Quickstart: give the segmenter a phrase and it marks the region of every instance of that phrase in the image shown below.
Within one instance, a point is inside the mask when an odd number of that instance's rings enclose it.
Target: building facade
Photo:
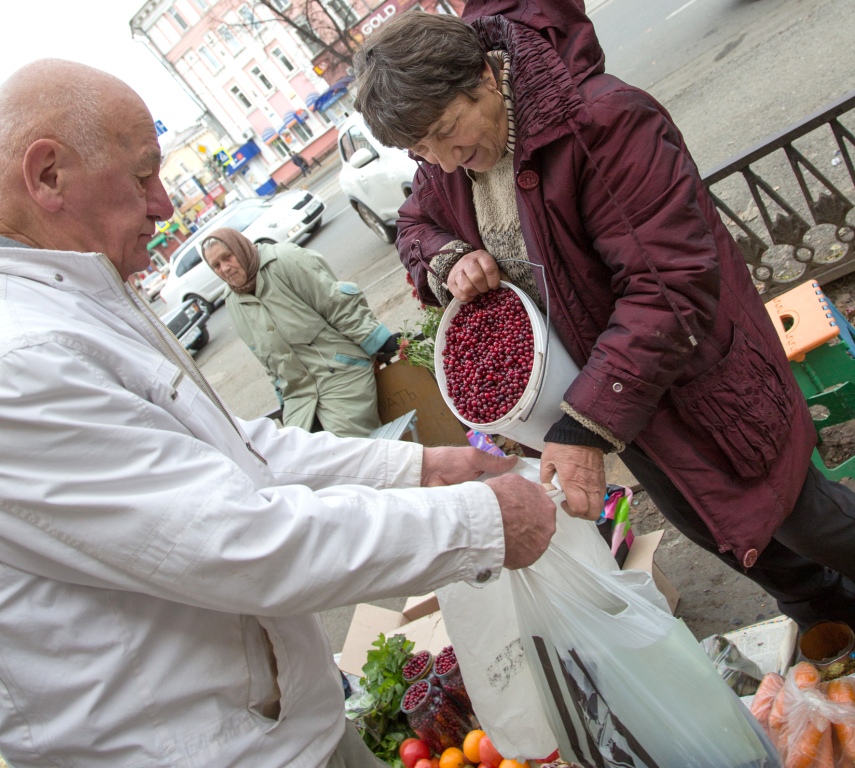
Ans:
[[[397,13],[416,7],[431,12],[460,13],[463,0],[280,0],[148,0],[129,22],[133,38],[145,44],[205,112],[207,125],[217,125],[219,136],[203,145],[225,174],[227,182],[245,196],[271,194],[300,175],[290,156],[298,152],[307,162],[320,161],[336,149],[337,127],[352,110],[351,71],[352,54],[361,41]]]

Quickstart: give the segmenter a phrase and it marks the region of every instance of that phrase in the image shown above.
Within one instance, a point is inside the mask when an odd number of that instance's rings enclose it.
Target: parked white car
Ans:
[[[340,186],[361,218],[379,238],[389,243],[394,242],[396,237],[395,223],[398,217],[398,210],[412,190],[412,183],[418,164],[403,150],[385,147],[372,135],[359,114],[352,114],[339,128],[338,146],[342,161],[342,165],[339,177]]]
[[[146,276],[142,281],[140,285],[141,291],[149,302],[153,302],[160,293],[167,279],[167,275],[159,271],[154,271]]]
[[[325,205],[321,198],[305,190],[295,190],[282,193],[270,200],[258,199],[234,202],[190,236],[172,256],[170,273],[159,297],[169,306],[175,306],[189,299],[197,300],[210,312],[227,291],[227,285],[210,268],[201,256],[200,246],[205,237],[217,228],[228,227],[238,230],[255,243],[299,243],[306,239],[321,226]]]

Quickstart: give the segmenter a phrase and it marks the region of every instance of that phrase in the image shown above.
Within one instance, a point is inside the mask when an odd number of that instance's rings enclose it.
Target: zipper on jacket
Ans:
[[[124,295],[135,310],[163,343],[166,348],[168,355],[179,368],[183,369],[223,414],[232,427],[241,438],[247,450],[264,464],[268,463],[264,457],[255,450],[226,408],[220,397],[207,381],[193,359],[162,323],[154,323],[144,311],[126,291],[134,291],[138,299],[142,302],[135,290],[123,281],[121,284]],[[173,378],[171,384],[173,388],[173,400],[177,395],[176,388],[181,378]],[[181,354],[176,351],[175,346],[181,347]],[[110,262],[110,266],[115,272],[115,268]],[[169,337],[163,334],[165,330]]]

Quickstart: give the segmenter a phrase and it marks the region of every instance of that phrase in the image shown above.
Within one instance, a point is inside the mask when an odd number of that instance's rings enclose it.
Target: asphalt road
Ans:
[[[634,0],[609,0],[594,8],[590,13],[606,56],[607,71],[632,84],[647,90],[664,78],[678,72],[704,54],[711,52],[717,57],[735,50],[742,44],[746,29],[764,24],[769,15],[794,4],[792,0],[656,0],[652,2],[638,2]]]
[[[855,3],[848,0],[608,0],[587,3],[607,55],[607,70],[650,91],[670,110],[703,172],[826,105],[855,87],[855,47],[851,44],[855,22]],[[419,317],[394,250],[369,231],[337,190],[334,162],[307,179],[307,186],[323,196],[328,204],[322,229],[305,245],[324,253],[340,278],[354,281],[362,287],[377,315],[393,329]],[[263,370],[235,335],[226,311],[217,311],[210,321],[212,341],[196,358],[204,373],[238,415],[253,418],[277,405]],[[737,623],[750,623],[765,610],[763,591],[740,590],[747,580],[728,575],[716,583],[717,599],[700,594],[696,605],[687,605],[699,619],[690,626],[698,637],[730,630]],[[335,651],[341,648],[353,609],[343,608],[323,615]],[[697,548],[685,568],[706,574],[709,564]],[[397,609],[404,603],[401,598],[379,603]],[[667,573],[677,583],[681,574]]]

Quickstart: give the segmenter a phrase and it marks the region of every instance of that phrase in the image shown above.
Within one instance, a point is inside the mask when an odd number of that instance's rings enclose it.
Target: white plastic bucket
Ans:
[[[529,296],[512,284],[502,281],[500,286],[513,290],[520,298],[526,310],[532,327],[534,347],[534,355],[531,375],[520,399],[504,416],[492,422],[480,424],[463,419],[448,393],[442,353],[445,347],[446,332],[452,320],[463,304],[454,298],[443,313],[437,332],[435,347],[435,375],[442,397],[457,419],[473,429],[488,434],[498,434],[512,439],[530,448],[541,451],[545,446],[544,437],[549,428],[563,416],[560,407],[564,393],[579,371],[551,326],[547,326],[543,315]]]

